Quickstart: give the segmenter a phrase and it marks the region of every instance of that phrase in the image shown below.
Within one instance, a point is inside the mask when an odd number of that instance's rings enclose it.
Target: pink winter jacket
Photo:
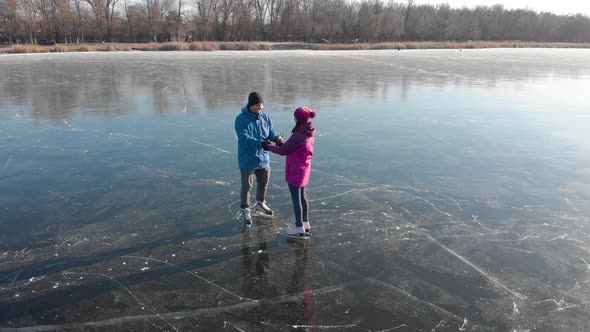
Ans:
[[[311,122],[307,122],[297,128],[295,132],[291,136],[281,147],[270,145],[268,150],[276,154],[286,155],[286,163],[285,178],[287,183],[293,186],[299,187],[303,187],[307,185],[309,181],[311,170],[311,161],[313,157],[315,129]]]

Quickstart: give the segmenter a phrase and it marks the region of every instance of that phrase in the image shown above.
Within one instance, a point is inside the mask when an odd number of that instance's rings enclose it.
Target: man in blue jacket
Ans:
[[[252,92],[248,97],[248,102],[246,106],[242,108],[241,113],[235,118],[235,128],[238,139],[238,161],[241,174],[241,191],[240,195],[241,203],[241,218],[244,224],[248,226],[252,224],[252,220],[250,206],[250,191],[253,185],[256,176],[257,184],[256,200],[257,198],[256,210],[261,211],[263,215],[272,216],[274,212],[266,205],[265,198],[270,176],[269,152],[264,150],[262,146],[264,141],[274,141],[278,145],[282,144],[282,138],[274,130],[271,119],[267,114],[262,112],[264,105],[262,97],[256,92]]]

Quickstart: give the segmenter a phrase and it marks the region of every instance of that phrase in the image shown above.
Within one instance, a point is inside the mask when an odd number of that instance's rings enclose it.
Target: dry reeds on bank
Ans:
[[[139,46],[135,48],[135,49],[143,51],[157,51],[157,44],[153,43],[148,43],[146,44],[139,44]]]
[[[400,42],[332,44],[296,43],[248,42],[224,42],[202,41],[200,42],[177,42],[155,43],[119,43],[59,44],[55,46],[42,46],[34,44],[21,44],[0,48],[0,53],[35,53],[58,52],[95,52],[130,51],[134,50],[147,51],[211,51],[226,50],[257,51],[262,50],[269,51],[275,49],[284,50],[396,50],[443,49],[473,49],[496,48],[590,48],[590,44],[574,43],[554,43],[511,41],[480,41],[448,42],[414,41]]]
[[[112,45],[106,45],[108,46],[98,49],[101,51],[108,52],[117,51],[118,49]]]
[[[272,50],[272,46],[267,43],[253,42],[223,42],[219,43],[219,50],[234,50],[249,51]]]
[[[205,42],[168,42],[160,44],[156,43],[145,44],[138,48],[139,49],[145,51],[209,51],[215,51],[220,49],[219,43],[217,42],[203,41]]]
[[[193,42],[189,43],[189,50],[194,51],[214,51],[219,50],[219,46],[217,42]]]
[[[590,48],[590,44],[562,43],[549,43],[533,42],[511,41],[477,41],[455,42],[450,41],[446,42],[438,42],[423,41],[419,42],[394,42],[372,43],[338,44],[320,44],[318,50],[376,50],[395,49],[399,50],[412,49],[475,49],[498,48]]]
[[[64,45],[57,45],[53,47],[52,52],[59,52],[57,53],[69,52],[71,51],[70,48]]]
[[[180,42],[168,42],[160,45],[157,49],[159,51],[185,51],[190,49],[189,45],[188,43]]]
[[[14,54],[21,53],[42,53],[49,52],[49,48],[33,44],[21,44],[13,46],[12,51],[8,53],[16,53]]]

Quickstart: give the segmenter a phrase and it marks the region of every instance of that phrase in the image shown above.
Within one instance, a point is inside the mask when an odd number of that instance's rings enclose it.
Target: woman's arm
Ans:
[[[287,155],[298,149],[301,144],[305,140],[303,136],[300,134],[295,133],[280,147],[272,145],[269,145],[269,151],[270,151],[276,154],[283,155]]]

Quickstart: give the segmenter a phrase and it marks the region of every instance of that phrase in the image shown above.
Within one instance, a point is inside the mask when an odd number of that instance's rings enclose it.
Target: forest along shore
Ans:
[[[416,41],[373,43],[336,43],[332,44],[328,43],[323,44],[288,42],[206,42],[178,42],[156,43],[91,43],[69,44],[58,44],[51,46],[44,46],[33,44],[0,45],[0,53],[5,54],[58,52],[98,52],[121,51],[208,51],[231,50],[253,51],[290,50],[376,50],[395,49],[399,50],[420,49],[471,49],[494,48],[590,48],[590,43],[566,43],[544,42],[499,41],[434,42]]]

